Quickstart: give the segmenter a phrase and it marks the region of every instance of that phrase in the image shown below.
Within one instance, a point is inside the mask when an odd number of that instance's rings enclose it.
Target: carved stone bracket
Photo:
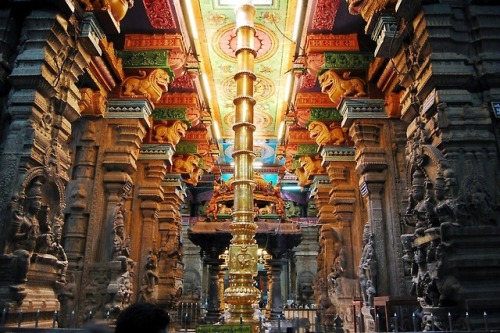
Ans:
[[[141,119],[145,121],[147,128],[151,127],[150,118],[153,108],[150,102],[146,99],[129,100],[117,99],[109,99],[104,117],[105,118],[132,119]]]
[[[375,57],[381,57],[390,58],[394,56],[399,49],[401,44],[400,35],[399,31],[397,31],[397,22],[395,17],[387,15],[381,15],[378,19],[375,27],[373,32],[371,36],[372,40],[376,42],[377,46],[374,52]]]
[[[385,111],[385,104],[384,100],[372,99],[355,99],[345,98],[339,107],[340,114],[343,116],[342,127],[350,127],[355,119],[389,119]]]
[[[314,180],[312,185],[310,194],[314,201],[319,211],[318,214],[319,223],[323,224],[328,223],[334,222],[335,218],[333,213],[334,207],[330,203],[330,195],[331,185],[328,176],[324,175],[319,175],[314,177]]]
[[[168,161],[171,165],[172,161],[172,158],[175,152],[174,147],[169,144],[142,144],[141,147],[138,159],[141,160],[163,160]]]
[[[90,54],[90,55],[95,56],[102,56],[102,50],[99,44],[100,40],[104,38],[104,33],[97,22],[95,16],[91,13],[88,12],[84,14],[82,22],[82,29],[81,33],[82,43]]]

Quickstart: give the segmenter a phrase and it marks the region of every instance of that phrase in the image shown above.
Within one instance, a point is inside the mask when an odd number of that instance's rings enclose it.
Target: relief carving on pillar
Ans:
[[[154,250],[150,250],[146,259],[145,270],[142,277],[141,282],[138,301],[150,302],[151,303],[156,304],[158,300],[158,284],[159,280],[158,269],[158,252]]]
[[[321,312],[321,323],[328,327],[333,327],[335,318],[337,313],[337,306],[332,301],[331,297],[332,291],[336,286],[337,278],[342,274],[343,268],[340,266],[334,268],[335,263],[342,247],[342,242],[339,235],[335,229],[329,225],[325,225],[321,228],[319,241],[320,249],[317,258],[317,272],[314,281],[314,296]],[[341,264],[337,261],[337,265]]]
[[[37,301],[37,296],[34,288],[41,292],[56,293],[66,284],[66,274],[68,263],[65,251],[61,244],[61,236],[64,223],[62,214],[65,205],[64,196],[64,186],[60,178],[55,177],[58,172],[49,172],[51,167],[36,167],[31,169],[26,176],[19,192],[15,195],[10,204],[11,215],[8,222],[10,230],[7,237],[7,248],[2,261],[5,266],[0,268],[6,275],[4,280],[8,283],[13,299],[4,301],[14,304],[21,305],[24,300]],[[46,299],[47,303],[55,306],[57,299]],[[31,283],[37,279],[36,285]]]
[[[373,300],[377,293],[376,287],[377,285],[377,263],[375,253],[374,235],[371,231],[369,222],[365,226],[363,233],[363,247],[360,264],[358,268],[359,282],[361,287],[361,291],[364,304],[369,307],[373,307]]]
[[[105,305],[105,310],[115,315],[129,305],[132,301],[133,287],[132,283],[134,275],[135,262],[130,257],[131,250],[130,245],[130,237],[126,234],[124,217],[125,211],[121,200],[116,207],[113,216],[113,241],[111,255],[111,260],[109,264],[110,281],[107,287],[107,297],[111,298]],[[127,196],[127,193],[123,193],[122,200]]]
[[[454,246],[461,239],[442,241],[443,233],[448,230],[474,226],[479,231],[483,226],[488,227],[495,226],[494,207],[491,184],[477,171],[475,166],[481,165],[481,152],[466,150],[456,154],[449,150],[445,156],[438,148],[433,146],[431,133],[436,133],[437,124],[430,119],[417,119],[409,126],[409,137],[406,150],[407,154],[408,206],[404,216],[405,224],[412,229],[413,233],[402,234],[401,238],[403,249],[403,259],[411,272],[412,284],[411,293],[416,296],[424,311],[436,313],[439,308],[460,306],[460,299],[469,285],[477,283],[462,275],[455,269],[457,261],[464,260],[462,251],[458,254]],[[451,165],[450,156],[455,159],[463,159],[468,166],[465,170],[460,182]],[[442,318],[435,318],[436,326],[440,329],[446,328],[446,319],[444,314]],[[479,270],[486,269],[479,264],[475,267]],[[470,235],[472,240],[475,235]]]
[[[94,91],[89,88],[81,88],[80,91],[82,97],[79,102],[79,106],[81,114],[83,115],[102,116],[106,109],[106,105],[107,101],[103,94],[99,91]]]

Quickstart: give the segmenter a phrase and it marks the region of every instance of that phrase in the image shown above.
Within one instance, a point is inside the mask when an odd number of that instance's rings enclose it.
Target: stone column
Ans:
[[[283,311],[284,307],[281,286],[281,275],[283,263],[283,258],[276,258],[274,259],[269,259],[268,264],[270,271],[270,284],[269,293],[270,311],[269,320],[276,320],[279,318],[283,318]]]
[[[180,174],[167,174],[162,183],[164,194],[164,199],[161,205],[158,217],[160,242],[159,253],[159,277],[158,304],[165,306],[169,309],[175,309],[176,304],[180,299],[183,280],[183,274],[184,266],[182,261],[183,253],[181,216],[179,210],[186,196],[185,185]]]
[[[6,217],[14,216],[12,210],[18,210],[22,202],[12,200],[14,196],[18,197],[33,179],[43,182],[42,191],[39,195],[42,207],[38,220],[44,228],[41,232],[62,230],[64,225],[65,193],[71,159],[68,143],[72,130],[71,124],[81,115],[77,101],[80,97],[76,82],[95,53],[76,35],[72,24],[62,12],[69,9],[65,4],[59,4],[61,12],[51,9],[34,9],[25,17],[10,17],[10,12],[2,11],[0,15],[0,28],[2,32],[2,42],[0,78],[0,96],[6,96],[2,101],[4,118],[10,121],[0,124],[2,148],[0,155],[0,215]],[[4,218],[0,223],[0,260],[9,267],[11,259],[26,260],[32,264],[18,271],[1,266],[3,272],[10,272],[2,281],[0,289],[5,290],[0,296],[0,301],[12,313],[22,306],[24,313],[23,324],[29,325],[34,319],[36,310],[41,309],[39,326],[50,325],[48,318],[55,310],[59,310],[58,294],[66,283],[66,270],[55,267],[55,257],[51,254],[54,263],[42,262],[41,257],[32,252],[28,254],[31,258],[22,258],[9,253],[17,246],[10,237],[14,219]],[[58,235],[60,250],[57,259],[67,264],[67,258]],[[16,58],[11,57],[15,51],[8,46],[17,48]],[[17,283],[12,283],[10,274],[16,277]],[[7,73],[9,77],[8,84],[5,80]],[[23,26],[21,31],[14,27]]]
[[[142,220],[142,224],[137,222],[131,230],[133,234],[142,235],[133,240],[132,248],[133,254],[138,253],[135,257],[139,258],[136,281],[140,291],[139,299],[153,303],[157,303],[157,287],[158,283],[157,268],[157,260],[159,244],[158,215],[160,204],[164,199],[163,189],[161,184],[165,177],[167,169],[166,162],[173,153],[173,148],[169,145],[162,145],[164,146],[143,144],[140,151],[138,167],[139,166],[137,182],[139,184],[136,193],[137,197],[140,201],[140,215],[136,214],[138,220]]]
[[[102,180],[105,187],[105,196],[106,210],[105,221],[111,221],[111,223],[107,223],[101,231],[104,235],[113,235],[112,222],[116,208],[120,202],[124,204],[125,197],[122,197],[125,188],[134,185],[137,169],[137,161],[142,143],[148,129],[151,125],[148,118],[152,112],[151,104],[146,100],[108,100],[107,111],[104,117],[107,125],[106,131],[109,131],[114,142],[109,142],[109,137],[102,137],[102,142],[104,153],[102,163],[105,172]],[[112,239],[109,236],[101,241],[97,237],[92,238],[95,243],[95,248],[99,248],[99,256],[105,261],[111,258]],[[126,219],[130,219],[130,216],[125,216]],[[130,233],[130,227],[126,230]]]
[[[206,264],[209,265],[209,281],[208,285],[207,302],[207,313],[205,319],[206,323],[214,323],[220,321],[221,310],[220,287],[220,281],[221,265],[223,264],[223,260],[211,256],[205,259]]]

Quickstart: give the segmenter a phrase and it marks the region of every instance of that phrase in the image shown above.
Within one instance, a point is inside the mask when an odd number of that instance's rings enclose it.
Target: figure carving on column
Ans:
[[[171,79],[169,73],[162,69],[155,69],[148,74],[145,71],[139,70],[139,76],[130,76],[125,79],[122,84],[122,96],[139,97],[144,97],[153,103],[158,102],[164,93],[168,91],[168,85]]]
[[[364,304],[371,307],[373,306],[373,299],[376,294],[377,262],[376,261],[374,243],[374,236],[370,229],[370,225],[368,222],[365,226],[363,234],[363,243],[364,245],[361,258],[361,262],[359,268],[359,278]]]
[[[111,259],[113,261],[119,261],[121,265],[112,269],[111,272],[112,277],[111,278],[106,291],[111,294],[112,300],[106,304],[106,308],[111,312],[115,313],[123,309],[130,304],[132,293],[133,295],[132,281],[134,270],[135,262],[129,258],[131,253],[130,246],[130,238],[126,235],[123,211],[123,203],[119,202],[115,210],[113,218],[114,238]]]
[[[63,220],[61,216],[58,217],[57,216],[53,225],[53,241],[51,244],[50,251],[49,253],[53,255],[57,258],[56,264],[59,269],[59,275],[58,282],[65,284],[66,282],[66,274],[68,267],[68,259],[64,249],[61,244],[62,232],[62,222]]]
[[[113,243],[112,260],[120,260],[124,257],[128,258],[130,255],[130,238],[125,235],[125,230],[124,219],[122,211],[122,206],[119,204],[115,213],[113,226],[114,228],[114,234],[115,234]]]
[[[341,241],[337,241],[334,245],[334,254],[335,258],[332,265],[331,272],[328,276],[329,280],[332,285],[332,291],[335,293],[340,293],[342,288],[342,287],[337,280],[340,276],[341,277],[344,273],[346,262],[346,258],[345,251],[343,248]]]
[[[424,180],[424,174],[418,169],[413,173],[411,191],[410,195],[409,202],[406,215],[415,221],[411,222],[407,219],[408,224],[411,225],[416,226],[416,234],[423,235],[424,230],[428,227],[437,226],[439,221],[434,209],[435,203],[433,189],[433,184],[428,180]]]
[[[446,180],[443,174],[439,170],[435,180],[434,188],[435,194],[435,198],[437,202],[435,206],[435,212],[439,220],[440,224],[448,222],[449,223],[457,223],[457,217],[458,203],[456,199],[452,197],[451,191],[446,184]]]
[[[16,208],[14,211],[14,232],[12,240],[13,240],[15,250],[24,250],[31,253],[35,250],[37,238],[40,236],[40,226],[38,218],[38,214],[40,213],[42,206],[42,184],[38,178],[36,178],[26,192],[26,200],[24,203],[21,197]]]
[[[147,259],[145,267],[146,269],[142,279],[142,284],[139,296],[139,301],[143,301],[152,303],[157,304],[157,292],[159,277],[157,273],[158,259],[157,255],[154,251],[150,250]]]

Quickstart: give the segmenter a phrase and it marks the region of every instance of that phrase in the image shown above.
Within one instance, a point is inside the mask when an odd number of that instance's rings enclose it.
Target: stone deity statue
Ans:
[[[119,260],[124,257],[129,258],[130,254],[130,238],[125,236],[125,230],[123,212],[122,214],[121,209],[117,209],[114,219],[114,237],[112,255],[112,260]]]

